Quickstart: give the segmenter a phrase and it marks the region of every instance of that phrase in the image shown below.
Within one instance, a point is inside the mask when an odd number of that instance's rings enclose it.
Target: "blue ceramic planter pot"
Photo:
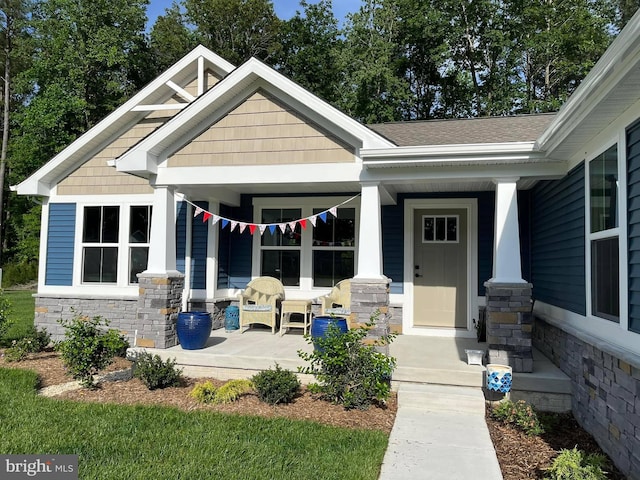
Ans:
[[[183,349],[192,350],[204,348],[211,332],[212,324],[211,315],[207,312],[179,312],[176,328],[178,339]]]
[[[318,316],[313,318],[311,330],[311,335],[315,350],[322,351],[322,349],[317,346],[316,339],[326,337],[326,333],[330,325],[335,325],[339,328],[341,332],[346,333],[348,329],[346,318],[340,317],[322,316]]]

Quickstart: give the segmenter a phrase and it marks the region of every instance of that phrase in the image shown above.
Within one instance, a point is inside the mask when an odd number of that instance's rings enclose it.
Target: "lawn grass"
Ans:
[[[23,338],[28,332],[29,328],[34,325],[34,320],[35,300],[32,295],[36,292],[32,290],[4,290],[3,295],[8,299],[11,304],[11,308],[9,318],[14,322],[3,339],[0,339],[0,346],[6,346],[10,345],[12,340],[17,340]]]
[[[0,452],[7,454],[79,454],[79,478],[86,479],[210,479],[240,480],[253,479],[377,479],[388,440],[386,433],[375,431],[362,431],[325,426],[310,422],[221,414],[209,412],[185,412],[166,407],[109,405],[72,402],[40,397],[34,394],[37,377],[33,372],[0,368]]]

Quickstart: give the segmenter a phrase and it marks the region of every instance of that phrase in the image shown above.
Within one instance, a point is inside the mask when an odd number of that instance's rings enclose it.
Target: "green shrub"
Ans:
[[[111,334],[104,331],[104,327],[108,326],[108,321],[100,316],[90,318],[77,315],[70,320],[60,319],[59,323],[65,328],[65,339],[56,346],[61,353],[64,364],[74,378],[80,380],[81,385],[87,388],[95,388],[94,375],[113,362],[115,353],[110,344]]]
[[[552,465],[547,471],[549,475],[544,478],[547,480],[606,480],[606,473],[603,469],[607,465],[606,456],[598,454],[586,454],[575,447],[571,450],[563,449],[560,454],[556,457]]]
[[[264,370],[253,376],[252,380],[260,400],[273,405],[281,403],[290,403],[296,396],[300,390],[301,385],[297,375],[293,372],[282,368],[276,363],[274,370]]]
[[[539,435],[545,432],[542,425],[533,407],[522,400],[515,403],[509,400],[503,400],[491,412],[492,417],[504,423],[513,425],[528,435]]]
[[[214,400],[217,390],[217,389],[211,381],[206,381],[202,383],[197,383],[190,393],[190,396],[195,399],[201,403],[212,403]]]
[[[11,304],[8,299],[4,295],[4,294],[0,289],[0,339],[2,339],[13,322],[9,317],[9,315],[11,312]]]
[[[250,380],[244,379],[235,379],[227,382],[219,388],[217,390],[213,399],[213,403],[220,404],[231,403],[237,400],[242,396],[252,392],[253,390],[253,384]]]
[[[42,351],[50,344],[51,339],[46,329],[38,330],[35,327],[31,326],[29,330],[28,335],[19,340],[14,340],[10,348],[5,351],[6,359],[10,362],[17,361],[21,361],[26,358],[28,353],[37,353]]]
[[[17,285],[24,285],[37,282],[38,270],[38,264],[36,260],[35,262],[27,262],[11,263],[5,264],[2,268],[2,287],[5,288],[11,287]]]
[[[165,361],[158,355],[151,354],[147,352],[142,352],[136,356],[133,376],[138,378],[146,385],[149,390],[159,389],[179,385],[182,377],[182,370],[175,367],[175,359],[168,359]]]
[[[319,393],[329,401],[342,405],[348,409],[365,409],[376,402],[386,402],[391,392],[391,376],[396,364],[396,359],[377,351],[375,347],[388,344],[393,340],[394,335],[386,335],[372,345],[365,345],[363,341],[369,329],[374,327],[380,312],[376,312],[365,326],[350,330],[344,333],[335,325],[329,325],[325,338],[312,339],[308,334],[305,338],[309,344],[315,343],[317,348],[311,353],[298,351],[299,356],[310,363],[309,367],[299,368],[300,372],[314,375],[319,383],[310,385],[310,390]]]
[[[115,356],[125,358],[127,350],[130,345],[126,338],[117,330],[111,329],[105,333],[104,341],[105,345],[113,351]]]

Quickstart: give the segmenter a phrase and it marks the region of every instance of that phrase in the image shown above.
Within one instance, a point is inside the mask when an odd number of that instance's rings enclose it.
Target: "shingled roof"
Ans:
[[[554,118],[555,114],[528,115],[439,120],[395,122],[368,125],[368,127],[399,146],[436,145],[471,144],[536,141]]]

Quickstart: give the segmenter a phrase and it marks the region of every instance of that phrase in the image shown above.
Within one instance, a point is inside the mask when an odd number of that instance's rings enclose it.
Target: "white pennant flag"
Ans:
[[[237,226],[239,222],[235,221],[231,220],[233,221],[230,221],[230,231],[233,232],[236,227]]]
[[[278,226],[283,234],[285,233],[287,225],[286,223],[279,223]]]
[[[316,225],[317,217],[318,216],[314,215],[308,218],[311,223],[315,228]]]
[[[297,221],[291,221],[293,222],[289,222],[288,224],[292,232],[296,231],[295,230],[295,226],[296,228]]]
[[[239,232],[242,233],[243,233],[247,226],[247,224],[243,222],[239,222]]]
[[[337,218],[337,207],[333,207],[329,209],[329,211],[333,216]]]
[[[212,225],[214,225],[222,218],[215,214],[212,214]]]
[[[259,225],[260,234],[263,235],[267,227],[267,225],[265,224],[259,224],[258,227]]]
[[[204,210],[200,207],[196,206],[194,213],[194,218],[201,214],[203,211]]]

